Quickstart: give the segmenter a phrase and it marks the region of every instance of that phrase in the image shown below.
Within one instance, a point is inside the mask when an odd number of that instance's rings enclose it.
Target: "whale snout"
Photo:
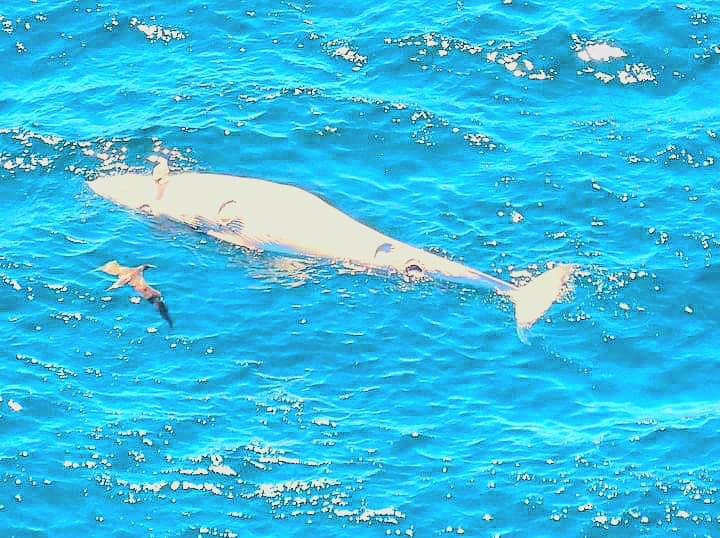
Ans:
[[[153,198],[155,184],[150,176],[139,174],[122,174],[118,175],[113,175],[101,176],[86,183],[89,188],[98,195],[121,205],[132,208],[138,208],[151,202]]]
[[[112,176],[102,176],[86,182],[86,184],[92,191],[101,196],[107,197],[111,189],[110,184],[112,180]]]

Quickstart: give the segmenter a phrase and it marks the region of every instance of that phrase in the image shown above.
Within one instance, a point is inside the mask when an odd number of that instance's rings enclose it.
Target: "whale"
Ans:
[[[265,251],[286,255],[327,260],[367,271],[396,275],[408,281],[446,281],[474,288],[488,289],[509,298],[513,305],[517,334],[523,342],[528,343],[528,331],[554,304],[568,296],[576,266],[568,263],[551,264],[550,269],[519,286],[461,263],[400,241],[357,220],[333,206],[318,195],[294,185],[264,179],[206,172],[186,171],[171,172],[166,159],[152,154],[147,160],[155,164],[151,173],[129,172],[100,176],[87,182],[88,187],[96,194],[120,206],[155,218],[176,221],[216,239],[255,251]]]

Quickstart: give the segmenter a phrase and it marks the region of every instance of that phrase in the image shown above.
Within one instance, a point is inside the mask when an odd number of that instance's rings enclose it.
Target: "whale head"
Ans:
[[[149,174],[126,174],[102,176],[87,183],[88,187],[97,194],[120,205],[133,209],[139,209],[143,206],[152,204],[156,197],[158,186],[155,180]]]

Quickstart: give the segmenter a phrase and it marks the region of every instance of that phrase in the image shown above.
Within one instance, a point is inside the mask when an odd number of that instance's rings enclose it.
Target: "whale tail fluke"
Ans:
[[[569,283],[576,266],[572,264],[558,264],[553,268],[533,279],[525,285],[506,293],[514,304],[517,332],[520,339],[523,343],[528,344],[528,332],[533,325],[555,302],[563,299],[569,291]]]

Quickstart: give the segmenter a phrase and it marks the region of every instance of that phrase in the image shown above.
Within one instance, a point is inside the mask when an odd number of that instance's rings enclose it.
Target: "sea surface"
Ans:
[[[0,536],[283,536],[502,536],[720,536],[720,267],[720,5],[716,1],[599,3],[531,0],[351,2],[347,1],[163,2],[4,0],[0,13]],[[572,297],[548,311],[525,346],[516,336],[511,306],[491,292],[350,271],[336,264],[250,253],[176,225],[129,212],[93,195],[85,183],[101,174],[151,170],[150,154],[165,155],[173,170],[210,171],[265,178],[301,186],[387,234],[520,284],[555,261],[579,265]],[[113,278],[94,269],[113,258],[126,265],[154,264],[146,279],[162,292],[175,322],[173,329],[129,288],[106,291]]]

